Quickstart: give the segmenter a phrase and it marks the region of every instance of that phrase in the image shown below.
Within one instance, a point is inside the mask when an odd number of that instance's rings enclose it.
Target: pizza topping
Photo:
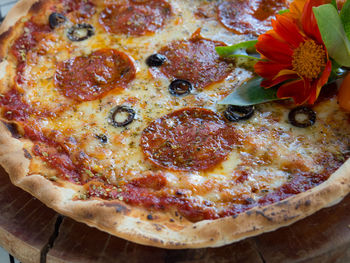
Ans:
[[[98,139],[99,139],[100,142],[104,144],[108,142],[108,139],[106,135],[102,134],[99,134],[94,136]]]
[[[146,59],[146,64],[150,67],[158,67],[162,65],[166,61],[166,57],[160,54],[156,54],[158,53],[154,54],[150,56]]]
[[[48,163],[50,167],[54,168],[58,171],[60,176],[66,179],[71,182],[80,183],[81,178],[79,172],[79,167],[73,163],[68,153],[61,151],[57,150],[56,148],[40,142],[34,143],[33,150],[34,154],[41,157],[43,159]]]
[[[229,105],[227,109],[225,110],[224,115],[226,118],[228,120],[232,122],[237,122],[241,120],[246,120],[250,118],[254,113],[254,106],[243,106]]]
[[[55,116],[54,112],[48,110],[36,108],[25,100],[25,96],[24,93],[20,92],[14,87],[13,87],[4,94],[0,94],[0,105],[2,108],[1,116],[8,120],[21,121],[19,122],[25,121],[29,121],[31,116],[46,118]]]
[[[311,108],[304,106],[300,106],[291,110],[288,115],[289,122],[293,125],[297,127],[304,128],[311,126],[315,123],[316,119],[316,114]]]
[[[94,29],[92,25],[84,23],[85,24],[78,24],[71,27],[67,32],[67,36],[69,40],[74,41],[81,41],[85,40],[94,35]]]
[[[179,79],[175,79],[177,80],[172,81],[170,85],[169,86],[169,91],[171,95],[176,96],[182,96],[187,95],[191,92],[192,88],[192,84],[188,81]]]
[[[136,36],[146,35],[146,33],[155,32],[163,27],[171,14],[171,7],[169,3],[163,0],[147,0],[141,1],[129,0],[122,3],[111,5],[101,12],[100,18],[100,22],[107,32],[118,34],[126,34]]]
[[[206,170],[211,168],[223,161],[232,148],[238,142],[238,135],[233,127],[226,124],[226,122],[213,112],[209,110],[201,108],[185,108],[164,116],[154,121],[143,131],[141,139],[141,147],[146,157],[156,165],[173,170],[194,171]]]
[[[2,114],[7,120],[11,120],[22,121],[26,120],[33,111],[29,105],[23,101],[23,94],[18,91],[17,89],[13,88],[10,90],[5,94],[0,97],[0,104],[3,108],[4,109]]]
[[[271,27],[271,23],[270,18],[280,10],[287,8],[286,0],[250,0],[248,1],[225,1],[221,3],[218,7],[218,18],[221,23],[228,29],[232,31],[237,34],[251,34],[258,35],[265,32]]]
[[[62,3],[64,7],[65,8],[64,13],[68,15],[69,13],[69,17],[74,21],[77,22],[77,23],[89,18],[95,13],[95,6],[91,1],[87,0],[62,0]]]
[[[31,172],[50,172],[49,179],[56,181],[56,175],[61,179],[84,185],[86,192],[82,195],[84,199],[92,198],[110,200],[117,199],[131,205],[138,205],[150,210],[144,214],[157,210],[169,212],[174,211],[192,221],[235,215],[257,205],[279,200],[308,189],[327,179],[330,173],[324,167],[331,167],[332,171],[341,165],[332,160],[349,156],[341,153],[350,140],[344,140],[344,135],[334,134],[331,140],[342,141],[335,148],[334,153],[329,153],[319,146],[326,141],[326,136],[311,143],[316,148],[306,147],[313,135],[305,132],[298,138],[281,119],[285,111],[284,104],[267,104],[273,110],[256,113],[254,123],[232,124],[225,120],[235,121],[252,117],[255,107],[228,107],[222,117],[204,108],[185,108],[161,117],[171,107],[184,107],[187,103],[215,108],[216,95],[220,96],[228,92],[223,85],[217,85],[190,100],[177,100],[173,105],[171,97],[161,93],[157,96],[149,96],[158,93],[160,85],[151,83],[141,74],[136,90],[130,90],[115,97],[110,96],[90,103],[83,103],[62,111],[60,115],[48,117],[36,110],[41,109],[28,91],[32,89],[52,89],[51,83],[52,75],[50,71],[38,82],[26,75],[28,71],[39,72],[35,67],[29,68],[23,73],[30,85],[20,87],[14,85],[13,90],[0,96],[3,118],[14,120],[24,127],[23,137],[33,141],[33,163]],[[101,49],[89,55],[76,57],[58,64],[55,79],[56,88],[69,99],[83,101],[96,99],[112,89],[125,86],[136,77],[133,63],[126,54],[112,49]],[[218,42],[204,39],[195,33],[191,40],[173,42],[169,61],[165,54],[154,54],[145,61],[149,66],[159,67],[172,81],[169,87],[170,93],[176,96],[189,94],[192,88],[203,88],[224,78],[232,67],[211,54]],[[96,112],[101,111],[113,101],[122,101],[135,106],[145,121],[156,119],[142,132],[140,148],[138,144],[138,130],[122,129],[125,133],[107,137],[106,119]],[[65,51],[61,52],[61,45],[52,45],[48,56],[38,53],[28,55],[28,63],[46,64],[46,58],[58,54],[57,58],[79,52],[84,53],[90,48],[112,44],[115,39],[110,33],[106,39],[92,38],[88,46],[83,45],[72,53],[70,43]],[[108,120],[111,125],[118,127],[129,125],[135,117],[135,109],[122,105],[112,109]],[[122,39],[124,49],[137,54],[150,54],[154,48],[153,42],[147,49],[148,39]],[[83,10],[83,1],[88,6],[87,13],[94,9],[88,0],[71,0],[72,4]],[[340,115],[336,118],[330,117],[322,128],[322,134],[333,134],[334,129],[328,132],[326,125],[344,117]],[[137,0],[120,1],[135,6],[162,1]],[[243,68],[227,82],[243,80],[247,75]],[[20,69],[26,62],[26,49],[17,45],[24,62],[16,67]],[[82,32],[75,33],[77,39],[88,34],[87,28],[81,28]],[[289,158],[288,162],[282,163],[294,150],[300,159]],[[317,168],[311,172],[302,171],[312,165]],[[141,150],[150,162],[143,162]],[[242,140],[239,131],[243,131],[246,139]],[[52,65],[40,68],[45,72]],[[53,34],[53,41],[61,31]],[[288,149],[287,143],[296,144]],[[158,219],[150,214],[148,219]],[[312,155],[302,153],[313,151]],[[171,173],[164,170],[178,170]],[[158,103],[148,103],[152,99]],[[67,44],[63,40],[64,50]],[[238,151],[233,151],[237,144]],[[338,108],[331,106],[332,111]],[[298,113],[295,118],[301,118]],[[283,158],[277,158],[280,153]],[[262,191],[268,191],[267,196]],[[36,161],[41,158],[43,162]],[[41,96],[50,101],[46,96]]]
[[[54,12],[55,13],[51,13],[49,17],[49,25],[51,29],[53,29],[64,23],[65,23],[66,19],[66,17],[62,14]]]
[[[214,219],[229,216],[236,215],[259,205],[264,205],[277,202],[296,194],[303,192],[324,182],[342,163],[331,158],[327,159],[332,164],[330,168],[324,169],[320,173],[304,172],[299,172],[289,178],[289,180],[278,187],[269,191],[262,189],[260,197],[256,198],[249,197],[249,195],[241,194],[235,196],[215,203],[208,200],[200,200],[193,198],[188,198],[188,194],[192,197],[190,189],[177,189],[171,192],[168,190],[169,182],[162,171],[144,174],[141,177],[132,179],[128,183],[116,186],[91,180],[88,184],[88,190],[85,197],[80,199],[89,199],[92,197],[96,197],[107,200],[123,200],[130,205],[135,205],[154,210],[165,211],[176,209],[176,216],[180,215],[193,222],[208,219]],[[239,184],[244,184],[252,174],[246,171],[242,171],[236,181]],[[197,191],[202,191],[211,185],[204,183],[203,188],[194,189]],[[224,186],[221,191],[224,196],[228,193]],[[251,162],[255,162],[254,158]]]
[[[71,98],[80,101],[88,101],[93,100],[102,96],[109,91],[118,87],[123,88],[135,78],[135,73],[136,71],[132,61],[125,53],[112,49],[102,49],[93,52],[87,56],[80,56],[59,63],[55,75],[55,84],[59,89],[67,98]]]
[[[185,80],[191,82],[195,88],[200,89],[207,87],[211,84],[222,80],[227,77],[232,70],[230,63],[221,60],[215,49],[216,46],[224,46],[225,44],[220,42],[202,38],[199,33],[199,31],[196,31],[190,40],[182,40],[173,42],[161,49],[159,53],[165,56],[167,59],[161,68],[161,71],[167,76],[173,78]]]
[[[270,193],[263,197],[258,201],[259,205],[265,205],[269,204],[274,203],[287,198],[294,195],[304,192],[318,185],[327,180],[332,173],[338,168],[340,164],[338,163],[333,166],[329,168],[322,173],[321,174],[299,173],[293,176],[289,181],[282,185],[274,191]]]
[[[40,25],[35,23],[31,21],[27,21],[24,25],[24,33],[18,38],[14,41],[14,43],[11,48],[11,52],[16,58],[18,62],[24,62],[26,59],[26,55],[28,51],[34,48],[37,44],[43,37],[43,36],[49,32],[50,32],[50,29],[48,25]]]
[[[112,109],[110,114],[109,121],[110,124],[115,127],[122,127],[126,126],[132,122],[134,120],[135,116],[135,111],[127,106],[116,106],[116,107]]]
[[[134,179],[129,183],[137,187],[151,189],[156,190],[160,190],[165,187],[167,183],[167,179],[166,178],[161,171],[156,173],[153,173],[147,174],[142,177]]]

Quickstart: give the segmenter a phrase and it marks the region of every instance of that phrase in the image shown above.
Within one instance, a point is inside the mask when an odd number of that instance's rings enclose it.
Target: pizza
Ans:
[[[167,248],[191,248],[220,246],[287,225],[307,216],[322,208],[339,202],[350,190],[350,115],[337,105],[337,85],[329,85],[323,88],[314,104],[297,106],[293,100],[274,101],[250,106],[223,105],[218,103],[235,89],[253,77],[253,73],[245,63],[220,57],[215,48],[254,39],[271,29],[271,20],[277,12],[288,8],[289,2],[282,0],[217,1],[153,0],[21,0],[10,12],[1,26],[0,135],[0,163],[7,171],[13,183],[39,199],[57,212],[122,238],[142,244]]]

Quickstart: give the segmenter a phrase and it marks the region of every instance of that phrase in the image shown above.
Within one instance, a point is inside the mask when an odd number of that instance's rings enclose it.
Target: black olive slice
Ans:
[[[171,95],[176,96],[182,96],[187,95],[191,92],[192,88],[192,84],[188,81],[180,79],[175,79],[177,80],[172,81],[170,85],[169,86],[169,91]]]
[[[162,65],[166,60],[166,57],[163,55],[159,54],[155,53],[157,54],[150,55],[146,60],[146,64],[150,67],[158,67]]]
[[[241,120],[245,120],[251,118],[254,113],[255,107],[253,106],[243,106],[229,105],[227,109],[225,110],[224,115],[226,119],[232,122],[237,122]]]
[[[98,139],[99,139],[100,142],[104,144],[108,142],[108,139],[106,135],[102,134],[99,134],[94,136]]]
[[[288,118],[290,123],[295,126],[301,128],[305,128],[311,126],[315,123],[316,119],[316,114],[311,108],[304,106],[300,106],[293,109],[289,112]]]
[[[67,35],[68,39],[72,41],[81,41],[85,40],[94,35],[94,30],[93,26],[89,24],[84,23],[82,24],[78,24],[73,26],[68,30]]]
[[[60,25],[61,24],[62,24],[66,21],[66,17],[62,14],[54,12],[55,13],[51,13],[49,17],[49,25],[51,29],[53,29]]]
[[[109,122],[112,126],[117,127],[122,127],[126,126],[131,123],[134,119],[135,115],[135,111],[127,106],[116,106],[116,107],[112,109],[110,113]]]

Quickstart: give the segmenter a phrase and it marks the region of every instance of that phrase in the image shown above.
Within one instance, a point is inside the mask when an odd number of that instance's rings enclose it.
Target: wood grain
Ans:
[[[350,253],[350,196],[347,196],[341,203],[335,206],[323,209],[313,215],[290,226],[282,228],[275,232],[264,234],[255,238],[258,250],[261,251],[266,262],[277,263],[287,259],[290,263],[300,261],[311,262],[312,258],[316,262],[337,262],[350,262],[349,251]]]
[[[59,236],[55,243],[54,247],[49,251],[47,258],[47,263],[59,263],[68,262],[76,263],[80,262],[89,263],[102,262],[106,263],[119,262],[125,262],[132,263],[149,261],[153,263],[162,262],[223,262],[250,262],[263,263],[258,253],[254,248],[251,240],[243,241],[232,245],[219,248],[176,250],[170,250],[144,246],[129,242],[110,235],[89,227],[85,225],[66,218],[61,226]]]
[[[12,185],[7,175],[0,166],[0,245],[10,253],[23,262],[34,263],[40,262],[41,252],[46,245],[52,233],[56,220],[57,214],[27,193],[20,189]]]
[[[214,262],[246,262],[253,263],[308,262],[341,263],[350,262],[350,196],[346,197],[342,202],[335,206],[324,209],[305,219],[287,227],[233,244],[219,248],[192,249],[182,250],[170,250],[138,245],[110,235],[68,218],[64,218],[61,225],[61,217],[55,212],[25,192],[11,184],[6,173],[0,167],[0,245],[24,263],[40,262],[57,263],[96,263],[125,262],[129,263],[142,262],[177,262],[181,263]]]

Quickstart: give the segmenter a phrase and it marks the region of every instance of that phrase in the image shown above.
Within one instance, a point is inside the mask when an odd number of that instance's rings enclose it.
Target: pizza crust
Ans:
[[[113,201],[109,204],[105,201],[71,201],[75,193],[72,189],[61,188],[40,175],[33,175],[27,176],[29,161],[25,156],[23,150],[24,144],[20,140],[13,138],[5,125],[0,124],[0,163],[9,174],[13,183],[36,197],[48,206],[62,214],[117,236],[137,243],[165,248],[179,249],[184,248],[217,247],[237,241],[282,227],[293,223],[317,211],[322,208],[336,204],[346,196],[350,189],[350,164],[349,160],[324,183],[310,190],[269,206],[254,208],[235,217],[228,217],[215,220],[206,220],[196,223],[184,222],[181,226],[178,222],[170,224],[168,218],[161,215],[153,214],[153,220],[148,220],[145,212],[140,209],[131,208],[119,201]]]
[[[187,248],[218,247],[285,226],[293,223],[317,211],[322,208],[336,204],[350,192],[350,160],[346,161],[327,181],[312,189],[284,200],[265,207],[257,207],[233,217],[227,217],[215,220],[206,220],[195,223],[184,220],[169,221],[171,214],[163,214],[158,212],[152,213],[152,218],[148,217],[148,212],[140,208],[130,207],[119,201],[105,201],[101,200],[85,201],[72,200],[76,194],[77,189],[64,182],[53,182],[40,175],[28,175],[30,160],[24,149],[29,141],[14,138],[4,123],[0,123],[0,163],[8,173],[13,183],[36,197],[48,206],[60,213],[114,235],[137,243],[165,248],[178,249]],[[26,14],[32,5],[37,2],[33,12],[39,8],[42,2],[22,0],[12,9],[0,28],[0,32],[4,33],[1,37],[6,39],[11,32],[11,28],[19,18]],[[0,51],[4,52],[4,46]]]

